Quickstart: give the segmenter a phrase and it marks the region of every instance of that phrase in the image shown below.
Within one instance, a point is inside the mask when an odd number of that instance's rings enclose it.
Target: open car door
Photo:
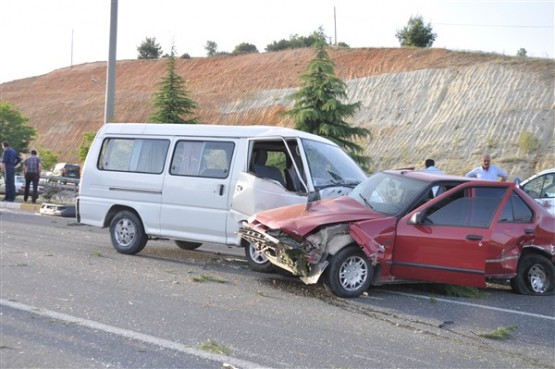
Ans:
[[[239,174],[232,198],[231,209],[235,216],[235,221],[245,219],[257,212],[284,206],[306,202],[306,185],[299,180],[299,173],[306,171],[306,166],[298,152],[298,140],[281,137],[266,137],[262,139],[252,139],[249,143],[249,153],[248,168]]]
[[[392,274],[397,279],[409,279],[478,287],[485,287],[486,254],[491,240],[491,225],[497,213],[506,191],[506,187],[495,186],[491,188],[474,184],[469,182],[452,189],[431,202],[423,209],[409,213],[398,222],[396,239],[392,257]]]

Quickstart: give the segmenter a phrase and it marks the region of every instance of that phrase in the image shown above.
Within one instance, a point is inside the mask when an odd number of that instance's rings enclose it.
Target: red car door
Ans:
[[[494,186],[494,192],[488,191],[488,186],[479,187],[466,183],[440,196],[419,212],[413,212],[400,219],[397,228],[397,233],[392,256],[392,266],[391,271],[394,278],[427,281],[479,287],[485,287],[485,270],[487,249],[491,241],[491,226],[507,188]]]

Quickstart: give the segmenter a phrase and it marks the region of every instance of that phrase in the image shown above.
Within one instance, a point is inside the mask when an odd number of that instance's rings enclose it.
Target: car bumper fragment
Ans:
[[[260,224],[250,224],[247,222],[242,222],[238,232],[241,237],[255,247],[266,256],[271,263],[300,277],[302,281],[309,285],[317,282],[320,276],[327,266],[328,262],[322,259],[322,250],[312,245],[307,241],[298,241],[282,233],[279,238],[267,233],[270,231]]]

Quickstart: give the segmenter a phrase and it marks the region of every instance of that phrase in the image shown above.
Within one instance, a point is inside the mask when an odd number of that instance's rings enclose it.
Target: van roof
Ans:
[[[151,135],[176,136],[220,137],[234,137],[239,138],[262,137],[274,137],[278,136],[289,137],[297,137],[304,138],[336,145],[328,139],[309,133],[290,128],[271,126],[256,125],[248,126],[240,126],[200,124],[132,123],[109,123],[103,125],[98,134],[107,134],[134,135],[138,134]]]

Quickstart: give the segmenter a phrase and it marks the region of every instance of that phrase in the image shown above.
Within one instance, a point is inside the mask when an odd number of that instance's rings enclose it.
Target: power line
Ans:
[[[492,27],[513,28],[554,28],[554,26],[542,26],[520,25],[495,25],[473,24],[469,24],[447,23],[432,23],[435,25],[457,26],[472,27]]]

